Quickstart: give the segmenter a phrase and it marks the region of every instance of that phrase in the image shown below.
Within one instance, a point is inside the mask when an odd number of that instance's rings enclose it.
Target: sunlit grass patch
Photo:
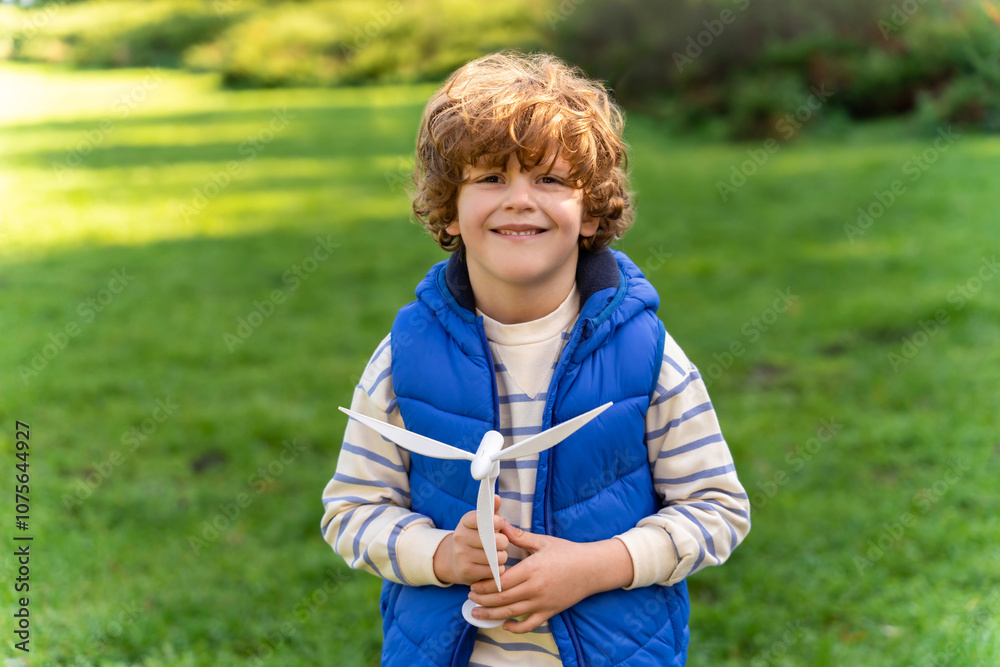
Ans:
[[[379,664],[378,579],[349,571],[319,538],[320,492],[333,471],[345,423],[335,407],[347,403],[367,359],[430,264],[446,257],[411,217],[405,190],[418,120],[429,87],[219,92],[210,77],[169,73],[134,113],[115,119],[113,102],[149,75],[143,70],[70,74],[44,67],[4,66],[0,82],[21,82],[25,107],[8,104],[0,131],[0,312],[3,421],[29,420],[40,444],[31,465],[43,569],[32,610],[39,661],[69,665],[248,665],[268,654],[268,664]],[[965,136],[858,237],[844,230],[925,143],[866,127],[848,129],[842,140],[803,137],[777,151],[726,201],[715,187],[755,146],[674,141],[650,119],[634,114],[629,129],[638,222],[621,243],[662,295],[660,317],[706,379],[754,511],[754,530],[728,564],[692,576],[692,665],[831,665],[990,664],[1000,650],[992,589],[1000,574],[995,537],[998,529],[996,391],[1000,378],[1000,273],[992,262],[1000,242],[996,138]],[[116,125],[84,153],[78,148],[104,119]],[[288,109],[287,124],[271,126],[276,109]],[[9,452],[10,432],[0,430],[0,451]]]

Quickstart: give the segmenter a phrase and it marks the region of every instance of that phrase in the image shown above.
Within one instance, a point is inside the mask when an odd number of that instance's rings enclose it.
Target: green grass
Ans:
[[[408,166],[426,87],[218,92],[213,78],[164,72],[136,107],[121,115],[115,103],[143,88],[144,71],[74,73],[9,64],[0,69],[0,89],[18,91],[0,104],[0,299],[1,447],[11,482],[14,420],[31,424],[32,665],[251,665],[260,654],[268,665],[376,665],[381,636],[375,577],[349,571],[319,537],[320,494],[334,467],[345,420],[335,407],[347,403],[365,362],[428,265],[444,256],[408,217],[408,203],[398,181]],[[715,189],[756,145],[707,144],[666,136],[654,120],[633,114],[629,127],[639,220],[621,246],[645,269],[664,299],[660,312],[669,330],[706,376],[742,480],[756,502],[753,531],[728,564],[694,575],[690,665],[984,665],[1000,657],[1000,581],[997,396],[1000,373],[1000,274],[957,296],[998,248],[1000,138],[963,136],[853,244],[843,228],[898,178],[906,161],[933,142],[879,125],[785,144],[725,203]],[[6,629],[14,609],[10,554],[1,558]],[[217,194],[208,186],[232,161],[240,168]],[[6,540],[14,534],[12,501],[0,515]],[[270,140],[264,131],[282,108],[288,120]],[[772,308],[779,289],[794,296],[784,313]],[[937,316],[946,322],[925,340],[920,327]],[[254,136],[262,142],[251,161],[239,146]],[[306,261],[323,244],[336,246],[326,261]],[[82,152],[78,167],[57,171],[73,149]],[[259,324],[238,344],[240,318]],[[885,554],[859,562],[881,538]],[[889,354],[914,353],[895,369]]]

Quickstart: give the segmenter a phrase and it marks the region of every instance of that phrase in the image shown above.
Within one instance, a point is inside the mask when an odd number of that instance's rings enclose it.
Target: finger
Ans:
[[[499,511],[501,503],[501,498],[498,494],[494,494],[494,514],[500,513],[499,512]]]
[[[509,523],[505,523],[501,530],[501,534],[508,538],[509,543],[521,548],[529,553],[533,553],[541,549],[544,545],[545,536],[537,535],[524,530]]]
[[[472,600],[473,593],[473,589],[479,591],[478,595],[496,594],[498,592],[495,582],[492,577],[491,573],[487,573],[483,578],[470,584],[470,592],[469,596]],[[490,606],[496,606],[495,604]]]
[[[529,568],[523,568],[518,564],[510,568],[506,568],[501,577],[502,592],[498,592],[495,582],[490,578],[475,582],[470,587],[470,594],[481,596],[491,596],[502,595],[502,598],[480,598],[489,601],[487,607],[528,598],[527,590],[517,588],[526,582],[530,576]]]
[[[489,579],[484,579],[473,583],[470,587],[468,598],[477,604],[490,607],[494,607],[511,602],[513,599],[506,591],[498,592],[495,583],[490,575]]]
[[[483,547],[478,532],[473,530],[463,528],[456,531],[453,540],[454,546],[458,549],[466,552],[475,551],[482,551]]]
[[[457,569],[463,583],[470,585],[479,581],[492,580],[493,576],[488,564],[476,564],[469,562]],[[505,571],[505,567],[501,565],[499,568],[501,575]]]
[[[473,531],[477,530],[477,525],[476,514],[475,509],[463,515],[460,521],[460,525]]]
[[[474,510],[463,515],[460,520],[459,524],[471,530],[477,530],[478,528],[477,512]],[[500,532],[505,520],[494,513],[493,518],[493,526],[495,532]]]
[[[496,607],[478,606],[473,608],[472,614],[475,618],[485,620],[506,620],[532,612],[525,603],[519,603],[517,604],[507,605]]]
[[[497,533],[496,538],[496,547],[498,552],[504,553],[509,545],[509,540],[506,535],[501,533]]]
[[[460,554],[459,558],[466,562],[478,565],[482,565],[489,567],[489,560],[484,550],[480,549],[475,549],[466,553]],[[506,562],[509,558],[505,552],[500,552],[496,554],[498,568],[501,566],[506,566]]]
[[[489,567],[489,560],[484,550],[479,548],[465,550],[459,551],[457,556],[462,562],[466,562],[475,565],[481,565]],[[498,566],[505,565],[508,557],[506,552],[500,552],[496,554],[497,556]]]
[[[485,552],[481,550],[471,550],[467,553],[459,557],[462,558],[464,562],[474,566],[484,566],[488,567],[488,561],[485,556]]]
[[[510,621],[504,624],[503,628],[508,631],[517,634],[521,634],[529,632],[535,629],[548,620],[549,616],[540,612],[535,612],[522,621]]]
[[[459,525],[471,531],[478,531],[478,523],[475,510],[465,514],[460,520]],[[493,515],[493,522],[494,532],[501,533],[504,526],[510,524],[504,519],[497,515]]]

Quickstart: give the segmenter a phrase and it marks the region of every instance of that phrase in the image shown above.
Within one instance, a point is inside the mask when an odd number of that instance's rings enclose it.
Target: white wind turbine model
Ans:
[[[439,459],[464,460],[471,461],[471,473],[473,478],[480,481],[476,510],[478,532],[486,554],[497,588],[501,589],[496,551],[495,534],[493,528],[494,487],[500,468],[500,462],[539,453],[559,443],[611,406],[612,401],[524,440],[503,450],[503,437],[499,432],[491,430],[484,435],[475,454],[457,448],[341,407],[341,411],[403,448],[415,453]],[[488,621],[472,618],[471,611],[476,605],[470,600],[463,605],[463,615],[468,622],[479,627],[499,627],[504,621]]]

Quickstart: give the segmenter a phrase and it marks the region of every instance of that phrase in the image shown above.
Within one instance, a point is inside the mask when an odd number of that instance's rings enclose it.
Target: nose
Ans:
[[[506,193],[506,198],[504,204],[504,210],[510,212],[531,212],[535,210],[534,196],[531,188],[532,180],[531,175],[525,172],[517,171],[510,178],[508,187]]]

